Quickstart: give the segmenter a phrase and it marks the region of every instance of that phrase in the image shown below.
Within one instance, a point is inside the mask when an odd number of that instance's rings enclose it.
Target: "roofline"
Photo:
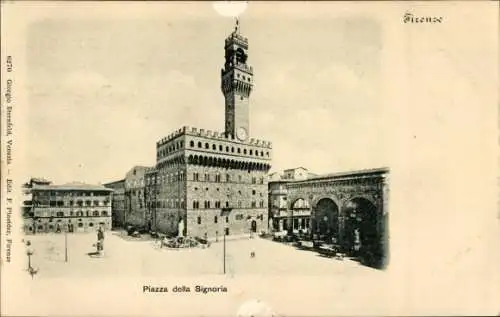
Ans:
[[[56,190],[67,191],[106,191],[111,192],[114,190],[109,188],[103,187],[76,187],[60,185],[43,185],[41,186],[37,186],[31,189],[37,191],[47,191],[51,190],[52,191]]]
[[[300,167],[291,168],[282,170],[285,171],[283,172],[287,171],[299,169],[303,169],[308,171],[310,170],[302,166],[298,166]]]
[[[106,183],[103,184],[103,186],[109,185],[121,182],[125,182],[125,179],[121,179],[121,180],[114,181]]]
[[[374,174],[385,174],[389,173],[390,169],[387,167],[381,167],[379,168],[368,169],[342,172],[334,173],[330,174],[326,174],[308,178],[304,180],[301,180],[295,181],[296,183],[301,182],[305,182],[325,179],[332,178],[341,178],[355,176],[367,175]]]

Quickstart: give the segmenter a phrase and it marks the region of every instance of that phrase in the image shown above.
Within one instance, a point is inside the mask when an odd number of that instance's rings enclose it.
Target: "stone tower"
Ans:
[[[228,137],[236,138],[240,141],[246,141],[249,135],[249,98],[253,85],[253,68],[247,64],[248,39],[239,34],[239,22],[237,19],[234,31],[225,39],[225,62],[224,67],[221,71],[221,88],[225,98],[225,132]]]

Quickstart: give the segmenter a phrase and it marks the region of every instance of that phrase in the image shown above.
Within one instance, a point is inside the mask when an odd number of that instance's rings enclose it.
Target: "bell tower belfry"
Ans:
[[[249,135],[249,98],[253,85],[253,68],[247,64],[248,39],[240,35],[239,22],[237,18],[234,31],[225,39],[225,62],[224,67],[221,71],[221,89],[225,98],[225,135],[234,137],[241,141],[246,141]]]

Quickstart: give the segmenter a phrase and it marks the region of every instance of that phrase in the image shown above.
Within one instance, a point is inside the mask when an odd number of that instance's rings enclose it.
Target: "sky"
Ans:
[[[58,183],[77,181],[89,183],[103,183],[120,179],[135,165],[155,165],[156,141],[185,125],[220,131],[224,130],[224,99],[220,89],[220,70],[224,62],[224,40],[233,30],[234,18],[220,15],[210,3],[199,3],[188,8],[178,4],[163,4],[162,10],[153,16],[112,18],[108,16],[88,14],[78,18],[54,14],[29,25],[27,41],[28,101],[25,164],[27,177],[43,177]],[[365,17],[335,12],[318,14],[318,8],[308,13],[303,10],[267,10],[265,4],[252,2],[240,16],[240,32],[249,39],[248,64],[253,66],[255,87],[250,97],[250,137],[271,141],[273,145],[272,171],[301,166],[319,174],[387,166],[387,108],[380,99],[382,30],[377,21]]]

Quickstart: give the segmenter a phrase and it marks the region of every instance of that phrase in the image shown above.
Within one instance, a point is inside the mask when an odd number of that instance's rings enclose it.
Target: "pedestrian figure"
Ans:
[[[97,231],[97,252],[100,254],[102,254],[104,249],[103,245],[104,239],[104,230],[102,227],[102,225],[99,225],[99,227]]]

